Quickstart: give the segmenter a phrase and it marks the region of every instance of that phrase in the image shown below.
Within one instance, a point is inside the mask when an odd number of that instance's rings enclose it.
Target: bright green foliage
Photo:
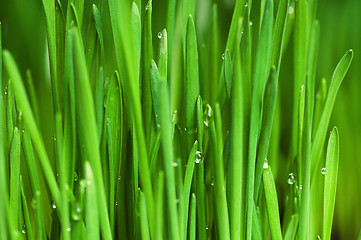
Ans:
[[[0,4],[1,15],[3,5],[16,6],[17,26],[5,16],[0,31],[0,239],[155,239],[194,240],[218,239],[222,240],[261,239],[315,239],[322,232],[322,239],[350,236],[343,232],[339,218],[345,216],[336,209],[347,209],[339,199],[338,181],[344,181],[345,176],[339,175],[347,161],[342,156],[343,141],[350,141],[345,135],[340,142],[338,128],[334,127],[330,134],[326,152],[325,143],[333,110],[341,84],[350,68],[354,55],[353,50],[348,50],[337,65],[329,82],[323,76],[331,73],[336,60],[329,58],[326,65],[320,50],[325,48],[339,58],[339,50],[323,40],[322,26],[326,23],[317,17],[328,9],[317,9],[318,0],[239,0],[235,1],[177,0],[98,0],[94,1],[74,0],[34,0],[21,6],[9,1]],[[340,136],[345,131],[360,128],[357,124],[340,128]],[[28,50],[13,49],[19,38]],[[23,39],[15,34],[39,30]],[[360,227],[355,218],[353,237]],[[332,25],[337,30],[346,24]],[[356,211],[361,209],[351,201]],[[26,56],[35,51],[36,57]]]

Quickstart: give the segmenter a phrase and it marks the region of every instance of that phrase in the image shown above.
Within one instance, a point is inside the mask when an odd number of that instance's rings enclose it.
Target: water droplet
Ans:
[[[319,234],[317,237],[317,240],[321,240],[321,236]]]
[[[75,204],[74,208],[72,208],[72,217],[74,221],[79,221],[81,219],[82,215],[82,210],[79,203],[78,202],[76,203]]]
[[[248,2],[245,2],[244,7],[248,8],[246,7],[248,7]]]
[[[122,180],[121,179],[121,176],[118,176],[118,181]]]
[[[179,198],[176,198],[175,202],[177,203],[175,204],[179,204],[180,201]]]
[[[327,168],[322,168],[321,170],[321,174],[325,175],[327,170],[325,169]]]
[[[22,129],[22,133],[26,132],[25,131],[25,129]]]
[[[157,35],[160,40],[162,37],[162,32],[158,32],[158,35]]]
[[[214,178],[212,177],[210,181],[210,185],[213,186],[214,186]]]
[[[268,169],[269,168],[268,161],[266,158],[263,165],[263,169]]]
[[[197,163],[197,164],[202,162],[203,160],[203,156],[201,152],[200,151],[196,151],[196,156],[195,163]]]
[[[223,53],[222,56],[222,60],[226,59],[225,58],[225,53]]]
[[[301,185],[300,184],[299,189],[302,190],[303,186]]]
[[[21,229],[22,234],[26,234],[26,227],[24,223],[22,226],[22,231]]]
[[[209,230],[209,226],[207,224],[206,226],[206,230],[208,231]]]
[[[250,26],[253,26],[253,22],[251,20],[249,23]]]
[[[54,200],[53,201],[52,199],[51,204],[52,209],[56,209],[57,207]]]
[[[172,165],[174,167],[178,167],[178,163],[177,162],[173,162]]]
[[[118,206],[118,202],[115,202],[115,205]]]
[[[160,129],[160,124],[159,123],[156,125],[158,129],[159,127]]]
[[[79,178],[76,172],[74,172],[74,182],[78,181]]]
[[[145,10],[148,11],[149,9],[149,3],[147,3],[145,7]]]
[[[212,110],[209,104],[208,105],[207,103],[206,108],[204,111],[204,122],[203,122],[206,127],[208,127],[211,120],[212,114]]]
[[[57,139],[56,140],[56,136],[55,133],[52,137],[52,140],[56,141]]]
[[[287,180],[288,184],[291,185],[295,183],[295,178],[293,174],[294,173],[290,173]]]
[[[71,227],[70,226],[66,229],[69,233],[71,231]]]
[[[294,13],[294,9],[291,5],[288,10],[288,14],[293,14]]]

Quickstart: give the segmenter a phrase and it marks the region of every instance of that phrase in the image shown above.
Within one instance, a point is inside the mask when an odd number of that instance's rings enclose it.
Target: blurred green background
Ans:
[[[361,227],[361,179],[361,110],[359,106],[361,99],[361,0],[318,0],[317,18],[320,22],[321,30],[321,40],[317,73],[317,82],[320,83],[321,78],[325,78],[328,84],[334,68],[347,49],[353,48],[355,56],[350,69],[341,87],[335,104],[330,126],[338,126],[340,134],[340,163],[336,204],[333,232],[333,239],[356,239]],[[51,139],[53,132],[50,95],[50,81],[47,56],[44,15],[41,0],[1,0],[0,5],[0,20],[2,24],[3,46],[12,52],[24,76],[27,69],[31,69],[36,86],[41,113],[40,124],[44,139]],[[285,147],[284,154],[288,152],[287,146],[291,133],[290,129],[291,111],[291,101],[283,101],[292,91],[291,81],[293,72],[292,49],[290,44],[285,51],[280,81],[281,87],[280,91],[282,112],[281,121],[283,132],[281,136],[281,146]],[[198,0],[196,14],[197,31],[199,44],[206,42],[208,33],[203,31],[205,25],[210,23],[211,0]],[[108,76],[116,68],[112,36],[109,19],[108,6],[104,6],[103,18]],[[235,0],[219,0],[214,2],[218,3],[220,17],[219,28],[224,35],[220,43],[223,50],[233,10]],[[166,16],[167,0],[153,0],[153,37],[166,26]],[[277,174],[278,189],[286,189],[287,174]],[[89,21],[91,1],[85,1],[84,21]],[[49,152],[53,151],[51,141],[45,141]],[[85,36],[87,23],[84,23],[83,35]],[[1,90],[5,90],[5,86],[1,86]],[[317,210],[322,214],[322,209]]]

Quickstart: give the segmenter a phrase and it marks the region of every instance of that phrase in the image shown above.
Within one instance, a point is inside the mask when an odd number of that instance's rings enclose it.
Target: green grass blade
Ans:
[[[198,150],[197,152],[198,146],[198,141],[195,141],[195,142],[192,147],[188,160],[185,174],[184,179],[183,194],[182,201],[181,205],[182,203],[183,214],[182,212],[181,234],[185,240],[187,239],[187,233],[188,223],[189,201],[191,196],[190,191],[191,193],[191,188],[193,176],[196,161],[198,163],[199,163],[204,160],[201,154]]]
[[[142,114],[143,114],[146,143],[149,150],[150,142],[151,121],[152,117],[152,102],[150,86],[150,70],[151,62],[153,58],[153,54],[152,31],[152,0],[149,0],[147,4],[146,15],[143,20],[142,43],[142,56],[141,60],[142,60],[141,66],[142,76],[142,104],[143,110]]]
[[[332,78],[325,103],[323,111],[316,129],[315,137],[312,146],[312,157],[314,160],[312,165],[312,169],[314,169],[313,175],[315,175],[317,171],[315,166],[317,166],[320,160],[320,157],[322,152],[323,146],[326,136],[328,125],[331,115],[331,114],[338,90],[348,70],[353,58],[353,50],[348,50],[342,58],[336,67],[334,72]]]
[[[185,94],[186,92],[185,101],[185,126],[188,131],[187,140],[187,152],[189,152],[193,143],[194,143],[195,137],[194,135],[196,126],[195,116],[196,112],[196,102],[198,97],[200,93],[199,84],[199,75],[198,56],[198,52],[196,35],[196,31],[193,19],[191,15],[188,18],[186,37],[185,52]]]
[[[278,8],[275,23],[273,35],[272,57],[271,64],[275,66],[276,66],[277,71],[279,74],[281,62],[282,56],[282,51],[284,47],[284,39],[286,26],[288,17],[289,5],[289,0],[280,0]]]
[[[19,209],[21,205],[20,192],[20,154],[21,150],[20,146],[20,133],[17,127],[14,128],[13,140],[11,144],[10,159],[10,214],[15,221],[17,229],[19,230],[20,224],[20,216]]]
[[[161,127],[160,126],[160,105],[159,107],[160,102],[158,97],[160,93],[159,92],[161,78],[160,77],[160,73],[158,68],[154,60],[151,61],[150,70],[150,84],[151,92],[152,102],[154,113],[154,117],[157,128]]]
[[[334,213],[336,195],[337,181],[338,174],[339,156],[339,135],[338,130],[335,126],[331,133],[329,140],[327,150],[325,171],[324,190],[323,218],[322,239],[331,239],[331,234],[333,217]]]
[[[299,92],[301,85],[305,85],[306,77],[306,60],[308,39],[307,32],[308,34],[307,4],[307,0],[300,0],[295,2],[295,22],[294,45],[294,77],[293,100],[293,116],[291,148],[291,155],[292,159],[296,154],[297,150],[297,139],[298,127],[297,123],[298,115],[297,108],[299,97]]]
[[[221,126],[222,125],[220,113],[220,109],[219,104],[216,103],[215,119],[213,119],[213,114],[211,109],[210,112],[210,121],[209,125],[211,137],[211,145],[210,145],[213,150],[214,158],[212,162],[212,166],[214,173],[214,192],[216,213],[216,220],[218,236],[220,240],[230,239],[229,220],[224,178],[223,158],[222,154],[223,150],[222,131]],[[215,123],[216,120],[217,126]]]
[[[272,129],[275,110],[278,84],[277,73],[275,66],[272,66],[270,74],[269,79],[267,83],[264,96],[264,100],[262,121],[262,125],[257,155],[256,167],[255,184],[255,203],[258,199],[259,190],[261,183],[262,179],[262,171],[264,162],[267,156],[270,140]]]
[[[162,29],[160,37],[161,35],[159,50],[158,65],[159,67],[160,79],[167,82],[167,77],[168,59],[168,54],[167,35],[167,31],[166,29]]]
[[[26,129],[28,129],[33,140],[34,145],[38,153],[39,159],[41,165],[51,193],[53,197],[56,202],[60,202],[60,193],[47,155],[46,150],[36,123],[27,97],[21,76],[14,60],[11,54],[6,50],[4,50],[3,55],[6,68],[12,80],[12,84],[17,102],[18,106],[22,110],[24,122]]]
[[[212,9],[212,21],[210,43],[209,61],[208,65],[209,69],[208,68],[209,74],[209,81],[208,79],[209,84],[204,86],[204,100],[212,106],[214,106],[216,99],[218,86],[219,74],[220,57],[219,50],[219,39],[218,16],[218,11],[217,4],[213,4]],[[197,194],[197,198],[199,201],[199,197]]]
[[[150,237],[147,213],[146,202],[144,194],[141,191],[139,196],[140,200],[139,201],[140,221],[141,227],[140,225],[142,239],[147,240],[151,239],[150,238]]]
[[[86,180],[87,188],[86,186],[85,208],[86,208],[85,215],[85,220],[87,231],[87,238],[88,240],[93,239],[98,239],[100,238],[99,229],[99,216],[96,197],[96,187],[94,183],[94,177],[93,172],[91,166],[89,162],[85,162],[85,168]]]
[[[247,191],[247,211],[246,234],[247,239],[252,239],[252,219],[254,199],[255,166],[259,131],[261,116],[262,100],[270,69],[271,55],[271,43],[273,19],[273,0],[267,0],[266,7],[261,29],[260,40],[257,52],[255,69],[253,85],[250,124],[249,142],[248,161]]]
[[[270,166],[267,165],[263,167],[263,180],[264,188],[266,203],[269,226],[270,226],[271,234],[272,239],[278,239],[282,240],[282,234],[280,221],[280,217],[278,203],[277,193],[275,184],[272,172]]]
[[[169,99],[167,85],[165,81],[161,81],[160,84],[159,95],[158,97],[160,101],[160,118],[161,138],[161,142],[163,151],[163,155],[165,174],[165,181],[167,196],[169,211],[170,231],[170,235],[172,239],[176,240],[180,238],[176,200],[176,188],[175,183],[174,168],[172,165],[174,161],[174,156],[172,143],[171,132],[171,128],[169,127],[170,121],[170,112]]]
[[[205,194],[204,171],[204,160],[195,165],[195,174],[196,190],[195,190],[197,198],[197,227],[197,232],[200,239],[206,239],[206,210],[205,203],[206,205]],[[197,131],[198,135],[197,140],[199,144],[199,151],[203,154],[203,137],[204,131],[203,108],[203,102],[201,97],[199,95],[197,102]]]
[[[305,94],[306,96],[305,90],[305,86],[303,85],[302,84],[299,92],[298,109],[298,127],[297,148],[297,160],[298,172],[299,182],[303,184],[303,173],[305,170],[303,165],[305,156],[303,156],[303,138],[304,140],[303,133],[304,125],[306,124],[304,119],[305,117]],[[308,131],[308,128],[304,130]]]
[[[196,197],[194,193],[193,193],[191,197],[190,211],[189,226],[189,240],[195,240],[196,238]]]
[[[25,230],[25,232],[27,239],[31,240],[34,239],[32,227],[30,223],[30,217],[28,209],[27,202],[24,191],[23,181],[21,175],[20,178],[20,184],[21,192],[22,210],[23,214],[24,222],[22,226],[22,231],[23,235]]]
[[[85,124],[80,124],[79,128],[81,137],[84,142],[85,150],[95,171],[94,175],[96,188],[98,193],[98,205],[100,222],[102,233],[102,237],[105,239],[111,239],[111,233],[105,194],[104,187],[99,149],[98,148],[98,141],[95,116],[95,112],[88,74],[86,66],[85,57],[83,52],[84,50],[81,40],[79,31],[77,28],[73,28],[72,35],[73,33],[74,47],[75,65],[78,76],[83,76],[77,78],[76,84],[77,100],[78,101],[77,108],[78,120]]]
[[[134,42],[135,52],[135,61],[136,65],[135,68],[137,69],[136,73],[137,71],[138,87],[139,85],[139,74],[140,68],[141,40],[141,21],[139,9],[136,3],[134,2],[133,1],[131,12],[131,21],[133,33],[134,39],[133,37]]]
[[[30,69],[29,71],[28,69],[26,72],[26,87],[29,92],[29,99],[37,122],[39,121],[39,107],[37,97],[33,80]]]
[[[234,72],[231,93],[230,100],[231,98],[231,118],[230,141],[230,160],[227,176],[227,180],[228,190],[230,194],[228,199],[230,203],[229,209],[230,217],[230,229],[231,239],[240,239],[244,238],[244,218],[242,215],[245,213],[242,211],[244,202],[244,177],[243,170],[245,163],[244,155],[245,145],[243,139],[243,130],[244,118],[243,113],[242,80],[242,72],[240,58],[240,53],[239,50],[235,56]]]
[[[156,194],[156,204],[155,209],[156,207],[156,226],[155,233],[156,239],[162,240],[163,238],[163,223],[164,225],[163,211],[164,187],[164,172],[162,171],[160,171],[158,177],[158,186]]]

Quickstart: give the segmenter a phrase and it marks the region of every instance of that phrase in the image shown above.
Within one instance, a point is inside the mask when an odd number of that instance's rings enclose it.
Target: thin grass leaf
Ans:
[[[242,74],[240,54],[239,50],[235,56],[234,72],[230,100],[231,98],[231,118],[230,141],[230,157],[228,167],[229,165],[227,176],[227,189],[229,192],[230,212],[230,229],[231,239],[240,239],[244,238],[244,218],[242,212],[244,201],[244,196],[243,192],[244,188],[244,177],[243,173],[244,163],[244,155],[243,128],[244,121],[243,110],[242,85]]]
[[[195,190],[197,198],[197,202],[196,206],[197,210],[197,231],[199,239],[206,239],[206,211],[205,202],[206,204],[205,195],[204,172],[204,161],[200,161],[195,167],[195,178],[196,190]],[[197,140],[199,144],[199,150],[202,155],[203,153],[203,137],[204,131],[203,108],[203,102],[201,97],[199,96],[197,100],[197,134],[198,132]]]
[[[131,14],[131,21],[134,39],[135,55],[135,61],[136,65],[135,68],[137,69],[136,73],[137,71],[138,86],[139,88],[139,80],[140,82],[139,75],[140,67],[141,47],[141,19],[139,10],[138,5],[134,2],[132,3]]]
[[[161,127],[160,126],[160,105],[159,107],[160,102],[158,97],[160,93],[159,94],[160,87],[159,87],[161,79],[159,70],[154,60],[151,61],[150,70],[150,86],[151,90],[152,104],[154,112],[154,117],[157,128]]]
[[[252,94],[252,100],[250,120],[249,145],[248,156],[248,165],[247,188],[247,208],[246,235],[247,239],[252,239],[252,219],[254,199],[255,166],[257,150],[259,130],[261,115],[262,101],[270,69],[271,55],[271,42],[272,36],[273,14],[273,0],[267,0],[264,17],[262,24],[259,44],[257,52],[255,69]]]
[[[17,127],[15,127],[14,130],[13,140],[11,144],[10,159],[10,214],[15,220],[16,225],[18,230],[19,230],[20,224],[20,219],[19,210],[21,205],[20,184],[20,154],[21,150],[20,146],[20,133]]]
[[[275,110],[277,94],[278,83],[276,66],[272,66],[270,74],[269,79],[267,83],[264,96],[264,100],[262,122],[262,126],[260,136],[259,144],[257,154],[256,168],[255,183],[255,203],[258,199],[259,190],[261,183],[262,179],[263,165],[265,161],[268,151],[272,129]]]
[[[7,128],[8,133],[7,131],[8,140],[7,138],[8,145],[8,149],[10,149],[14,131],[14,116],[16,113],[16,111],[14,107],[14,99],[12,87],[9,81],[6,91],[6,112]]]
[[[337,183],[338,172],[339,158],[339,137],[338,130],[335,126],[331,133],[328,144],[326,158],[325,176],[324,185],[324,193],[323,216],[323,222],[322,235],[322,239],[330,239],[331,237],[332,224],[335,204]]]
[[[277,193],[275,184],[272,172],[270,166],[267,165],[263,167],[263,180],[265,196],[266,202],[267,212],[271,234],[272,239],[283,239],[282,236],[281,226],[280,221],[280,217],[278,203]]]
[[[214,158],[212,162],[212,166],[214,173],[214,191],[216,214],[216,226],[218,234],[219,239],[230,239],[228,210],[224,180],[224,174],[222,150],[223,146],[222,133],[222,127],[220,112],[220,108],[218,103],[216,103],[215,119],[213,119],[213,113],[211,109],[210,120],[211,118],[209,125],[211,137],[211,147],[213,150]],[[216,120],[217,125],[214,124]]]
[[[312,165],[313,173],[313,177],[316,173],[316,167],[319,163],[324,141],[325,141],[327,129],[331,114],[338,90],[348,70],[353,58],[353,50],[348,50],[342,58],[336,67],[333,74],[329,89],[327,93],[327,97],[325,102],[323,111],[319,122],[317,126],[315,135],[314,140],[312,146],[312,157],[314,160]]]
[[[170,121],[170,117],[169,110],[170,112],[169,99],[167,85],[165,81],[161,81],[160,84],[159,95],[158,97],[160,101],[160,118],[161,138],[161,142],[163,151],[163,155],[165,174],[165,181],[167,196],[169,211],[170,231],[170,235],[172,239],[176,240],[180,238],[180,234],[178,222],[178,217],[176,201],[176,190],[174,173],[174,169],[172,165],[174,161],[174,157],[172,143],[171,134],[171,130],[169,126]]]
[[[141,227],[140,225],[142,239],[147,240],[151,239],[150,238],[150,233],[149,229],[147,213],[145,197],[143,193],[140,191],[139,201],[140,221]]]
[[[303,184],[303,173],[305,170],[303,165],[304,163],[303,147],[304,147],[303,139],[304,139],[303,135],[304,131],[303,131],[305,123],[305,94],[306,96],[305,90],[305,86],[303,85],[302,84],[299,92],[298,109],[298,122],[297,120],[298,126],[297,149],[297,164],[298,170],[299,182]]]
[[[38,123],[40,118],[39,113],[39,107],[37,97],[33,80],[30,69],[29,71],[28,69],[26,72],[26,89],[28,90],[29,94],[29,98],[35,117],[35,118]]]
[[[162,240],[163,238],[163,223],[164,225],[163,211],[164,187],[164,172],[162,171],[160,171],[158,177],[158,186],[156,194],[156,204],[155,209],[156,207],[156,224],[155,235],[156,239]]]
[[[199,84],[199,75],[198,56],[198,52],[196,35],[196,31],[193,19],[190,14],[188,18],[185,49],[185,113],[185,126],[188,131],[186,140],[187,152],[189,152],[193,143],[194,143],[195,137],[194,135],[196,126],[196,102],[198,97],[200,93]]]
[[[30,217],[28,209],[26,197],[25,196],[23,183],[22,176],[20,176],[20,187],[21,193],[22,209],[21,209],[23,213],[24,222],[22,226],[22,232],[24,235],[24,231],[25,232],[27,239],[31,240],[34,239],[32,227],[30,221]]]
[[[151,62],[153,58],[153,54],[152,31],[152,0],[149,0],[146,6],[146,15],[143,20],[142,43],[141,72],[142,70],[142,105],[144,124],[146,143],[149,150],[150,148],[150,133],[151,129],[152,109],[152,102],[150,84],[150,70]]]
[[[86,208],[85,215],[85,221],[87,229],[87,239],[99,239],[100,236],[99,231],[99,216],[96,197],[96,188],[94,183],[94,179],[93,172],[89,163],[90,162],[85,162],[85,168],[86,180],[87,188],[86,186],[85,207]]]
[[[184,180],[182,204],[182,211],[183,209],[181,224],[182,228],[181,229],[181,233],[183,237],[183,239],[187,239],[187,232],[189,216],[188,217],[189,209],[189,201],[191,197],[191,188],[195,163],[199,163],[203,161],[201,153],[197,150],[198,148],[198,141],[196,140],[193,145],[188,159]]]
[[[307,68],[306,61],[308,38],[307,32],[308,34],[307,4],[307,0],[300,0],[295,2],[295,23],[294,46],[294,76],[293,99],[293,117],[292,132],[291,157],[295,157],[297,150],[298,122],[297,123],[298,116],[297,108],[299,97],[299,92],[301,85],[305,85],[306,77],[306,70]]]
[[[219,22],[218,15],[218,11],[217,4],[214,3],[212,7],[212,21],[210,41],[209,61],[208,65],[209,77],[208,84],[204,86],[204,100],[214,107],[216,100],[218,85],[219,75],[219,65],[220,61],[219,46],[219,37],[218,20]],[[197,195],[198,199],[200,197]]]
[[[196,238],[196,197],[194,193],[193,193],[191,197],[190,210],[189,228],[189,240],[195,240]]]

